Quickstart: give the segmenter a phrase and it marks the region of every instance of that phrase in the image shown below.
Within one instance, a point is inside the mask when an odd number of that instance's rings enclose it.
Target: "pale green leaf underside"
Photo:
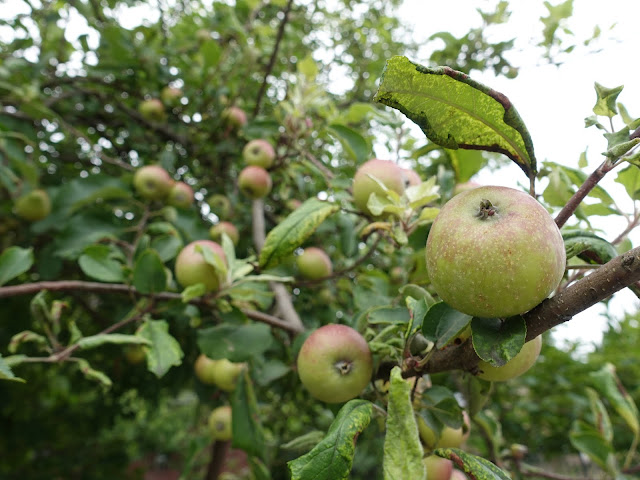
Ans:
[[[529,178],[533,178],[537,171],[532,141],[523,121],[506,96],[470,79],[467,75],[447,67],[427,68],[414,63],[402,56],[395,56],[388,60],[381,83],[374,100],[399,110],[418,125],[432,142],[450,149],[465,148],[503,153],[516,162]]]

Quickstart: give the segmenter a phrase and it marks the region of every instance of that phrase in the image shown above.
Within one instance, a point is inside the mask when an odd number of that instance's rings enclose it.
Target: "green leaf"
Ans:
[[[292,476],[292,480],[348,480],[355,452],[356,437],[369,425],[373,412],[373,404],[364,400],[356,399],[350,401],[343,406],[332,423],[325,438],[308,453],[287,463]]]
[[[603,403],[594,389],[587,387],[586,390],[593,416],[595,425],[594,425],[601,435],[607,442],[611,443],[613,439],[613,430],[609,415]]]
[[[586,423],[580,420],[576,420],[573,424],[569,435],[569,439],[574,448],[586,455],[603,469],[611,473],[616,471],[615,459],[613,455],[613,448],[610,442],[605,439],[597,429]]]
[[[334,123],[334,124],[329,125],[329,132],[334,135],[339,139],[347,153],[359,164],[364,162],[369,158],[371,149],[366,141],[360,133],[346,126]]]
[[[537,171],[532,141],[523,121],[506,96],[470,79],[467,75],[447,67],[427,68],[409,61],[406,57],[396,56],[387,61],[380,86],[373,100],[399,110],[418,125],[432,142],[450,149],[462,148],[500,152],[512,159],[532,179]]]
[[[625,421],[636,437],[640,432],[640,428],[638,416],[638,409],[633,399],[626,390],[620,381],[617,375],[613,364],[607,363],[599,370],[590,374],[591,379],[594,387],[611,405],[614,409]]]
[[[33,248],[26,249],[16,246],[12,246],[3,251],[3,252],[0,256],[0,286],[15,278],[30,269],[34,262]]]
[[[291,254],[310,236],[327,217],[339,210],[339,205],[321,201],[315,198],[311,198],[306,201],[273,229],[268,234],[259,258],[260,267],[264,269],[274,267]]]
[[[226,358],[233,362],[242,362],[262,353],[269,349],[273,342],[273,337],[269,326],[261,323],[239,325],[223,324],[198,331],[197,342],[201,352],[213,359]]]
[[[311,449],[317,445],[324,437],[324,432],[319,430],[313,430],[279,446],[282,450],[303,451]]]
[[[89,380],[97,382],[101,385],[104,390],[108,390],[112,386],[112,382],[110,378],[103,372],[95,369],[91,366],[87,360],[83,359],[77,359],[76,363],[81,373]]]
[[[96,245],[91,245],[85,248],[84,252],[78,259],[78,263],[83,272],[89,277],[104,282],[123,282],[125,279],[123,272],[123,264],[116,259],[120,257],[111,246],[107,245],[98,244]]]
[[[164,291],[167,285],[167,274],[165,270],[164,265],[160,257],[156,251],[151,249],[147,249],[139,256],[135,264],[133,274],[133,286],[140,292],[144,294],[151,294]]]
[[[479,171],[487,164],[488,160],[482,153],[481,151],[467,150],[446,150],[446,152],[449,157],[455,173],[456,183],[462,183],[467,182],[471,177]]]
[[[246,368],[239,377],[231,400],[232,412],[232,446],[245,451],[250,455],[265,459],[265,435],[259,420],[259,412],[257,402],[253,388],[252,381]]]
[[[133,335],[113,333],[111,334],[100,334],[84,337],[79,340],[76,344],[82,349],[91,349],[107,344],[127,344],[150,345],[152,343],[147,339],[138,335]]]
[[[474,317],[471,324],[473,333],[472,337],[474,349],[479,357],[493,366],[499,367],[504,365],[519,353],[525,342],[526,332],[526,324],[523,318],[519,316],[515,316],[503,320],[494,318],[490,319]]]
[[[611,159],[615,160],[621,157],[640,143],[640,138],[634,138],[634,139],[618,144],[606,151],[604,155]]]
[[[412,209],[416,209],[436,200],[441,197],[438,192],[440,187],[436,183],[437,179],[434,175],[426,181],[414,186],[409,187],[405,191],[405,195],[409,201],[409,205]]]
[[[426,479],[426,471],[422,459],[424,451],[419,438],[418,429],[413,410],[411,398],[411,385],[402,378],[400,367],[396,366],[391,370],[386,423],[386,431],[384,445],[383,471],[385,480],[404,479]]]
[[[10,367],[5,361],[0,354],[0,380],[5,380],[18,382],[25,383],[25,380],[21,378],[15,376]]]
[[[198,284],[191,285],[185,288],[181,293],[182,302],[187,303],[196,298],[203,296],[206,292],[206,285],[203,283],[196,283]]]
[[[425,316],[422,325],[422,330],[424,337],[436,343],[435,348],[440,349],[455,340],[467,327],[471,321],[472,317],[454,309],[444,302],[438,302],[430,307]]]
[[[562,232],[567,258],[568,259],[577,256],[589,263],[596,264],[604,264],[616,257],[618,253],[612,244],[598,236],[590,232],[576,229],[569,229]]]
[[[215,67],[218,63],[221,57],[222,51],[216,40],[210,39],[203,42],[200,48],[200,52],[204,61],[204,70],[206,71],[210,68]]]
[[[616,105],[616,101],[618,96],[625,86],[620,86],[613,88],[607,88],[595,82],[595,88],[597,96],[597,101],[593,108],[593,112],[597,115],[612,117],[618,113]]]
[[[175,234],[163,234],[152,239],[150,247],[157,252],[162,262],[167,262],[175,258],[182,248],[183,247],[183,243],[180,237]]]
[[[511,480],[509,475],[491,462],[483,458],[468,453],[456,448],[438,448],[433,452],[438,456],[449,459],[461,470],[479,480]]]
[[[147,319],[141,326],[135,334],[146,339],[150,342],[151,346],[147,352],[147,368],[159,378],[163,376],[172,366],[178,366],[182,363],[182,359],[184,355],[178,342],[169,332],[169,324],[164,320],[153,320]]]
[[[16,334],[12,337],[8,346],[8,351],[11,353],[15,353],[18,349],[21,344],[31,342],[35,343],[40,350],[46,350],[49,344],[49,342],[45,336],[29,330],[27,330]]]
[[[453,392],[444,386],[435,385],[424,391],[420,398],[421,402],[421,410],[420,414],[427,425],[431,428],[438,439],[442,430],[445,425],[455,429],[460,428],[463,424],[463,418],[462,411],[457,401]]]
[[[408,324],[411,319],[409,310],[404,307],[388,307],[385,306],[381,307],[373,307],[367,314],[368,323],[373,324],[389,325],[392,324]]]
[[[640,200],[640,168],[634,165],[630,165],[618,172],[615,182],[623,185],[629,196],[634,200]]]

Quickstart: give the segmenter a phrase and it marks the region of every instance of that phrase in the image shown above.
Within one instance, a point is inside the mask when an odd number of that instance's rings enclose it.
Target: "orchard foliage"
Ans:
[[[635,313],[606,333],[603,345],[583,362],[551,345],[547,331],[623,289],[640,292],[640,253],[628,237],[638,223],[640,122],[617,100],[623,89],[595,85],[597,101],[586,125],[609,141],[599,168],[585,173],[583,160],[571,166],[536,159],[533,140],[510,98],[471,78],[481,69],[515,78],[518,69],[506,59],[513,42],[489,43],[485,32],[509,20],[509,5],[501,0],[493,11],[479,11],[483,24],[459,39],[446,32],[433,35],[446,45],[416,64],[417,51],[393,11],[401,1],[199,1],[139,2],[114,0],[61,2],[16,0],[17,15],[4,21],[0,46],[0,416],[1,478],[150,478],[155,473],[192,478],[260,479],[425,478],[427,466],[446,458],[469,478],[500,479],[533,475],[555,455],[585,454],[600,476],[629,479],[640,470],[637,365],[638,322]],[[441,301],[429,279],[424,253],[429,230],[441,207],[477,173],[513,161],[523,172],[511,187],[524,188],[548,210],[562,234],[568,267],[549,300],[509,318],[472,318]],[[296,370],[298,354],[314,329],[336,323],[348,325],[360,339],[367,369],[346,402],[335,404],[317,384],[305,389]],[[515,358],[527,341],[545,338],[537,364],[516,379],[496,384],[478,378],[484,364],[498,370]],[[569,0],[542,17],[544,56],[570,53],[562,25],[572,14]],[[613,175],[635,205],[628,212],[598,183],[607,174]],[[620,233],[595,229],[594,217],[623,217],[629,225]],[[395,152],[379,168],[358,170],[384,151]],[[426,136],[413,136],[405,120],[416,122]],[[306,365],[305,382],[314,382],[315,366]]]

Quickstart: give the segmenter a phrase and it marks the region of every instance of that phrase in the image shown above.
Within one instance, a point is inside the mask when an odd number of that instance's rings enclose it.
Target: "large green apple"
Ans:
[[[255,165],[251,165],[244,168],[240,173],[238,177],[238,187],[243,193],[253,199],[265,197],[272,190],[272,181],[270,175],[264,168]]]
[[[158,165],[147,165],[136,170],[133,180],[133,184],[138,194],[142,197],[148,200],[160,200],[167,197],[175,182],[164,168]]]
[[[506,381],[521,375],[531,368],[536,361],[540,353],[542,344],[542,337],[538,336],[523,345],[519,353],[504,365],[501,367],[495,367],[484,361],[480,361],[478,365],[479,371],[478,377],[485,380],[492,381]]]
[[[375,193],[381,197],[386,199],[386,195],[381,187],[371,176],[376,178],[390,190],[394,191],[399,194],[403,193],[405,189],[405,174],[404,170],[392,161],[376,159],[371,159],[359,167],[354,177],[353,186],[353,194],[354,202],[361,211],[370,215],[372,214],[367,207],[368,200],[371,194]]]
[[[372,371],[372,354],[366,341],[359,332],[348,326],[337,324],[330,324],[315,330],[305,341],[299,353],[297,360],[298,373],[301,381],[314,398],[329,403],[339,403],[348,401],[358,396],[364,389],[371,379]]]
[[[218,243],[207,240],[197,240],[184,247],[177,256],[175,264],[175,275],[177,280],[184,288],[199,283],[203,283],[208,291],[213,291],[218,290],[220,283],[218,273],[212,264],[206,263],[204,255],[201,251],[198,251],[196,247],[210,249],[212,253],[221,259],[226,266],[227,261],[223,249]]]
[[[221,406],[212,411],[208,419],[209,430],[214,441],[229,441],[232,437],[232,410],[230,406]]]
[[[276,156],[274,148],[267,140],[261,139],[255,139],[247,143],[243,149],[242,153],[244,161],[249,165],[255,165],[266,169],[272,166]]]
[[[322,249],[315,247],[309,247],[304,250],[302,254],[296,257],[296,264],[301,275],[305,278],[311,280],[317,280],[328,276],[332,274],[332,263],[328,255]]]
[[[488,318],[513,316],[526,312],[543,301],[558,285],[564,273],[566,258],[563,240],[558,228],[544,207],[526,193],[506,187],[484,186],[463,192],[451,199],[442,209],[432,225],[426,244],[426,263],[432,285],[439,297],[457,310],[469,315]]]
[[[451,461],[447,459],[435,455],[431,455],[424,458],[423,462],[426,468],[427,476],[427,480],[449,480],[453,470],[453,465]]]
[[[187,208],[193,204],[194,198],[194,193],[192,188],[187,184],[183,182],[176,182],[171,188],[168,194],[168,204],[175,207],[183,208]]]
[[[14,210],[17,216],[29,221],[32,222],[41,220],[47,217],[51,211],[51,204],[50,199],[46,191],[41,189],[37,189],[29,192],[17,199],[14,206]]]

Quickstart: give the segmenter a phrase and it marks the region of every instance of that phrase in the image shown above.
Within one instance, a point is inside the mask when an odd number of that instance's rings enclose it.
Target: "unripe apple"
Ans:
[[[453,463],[449,460],[435,455],[431,455],[424,458],[423,462],[426,468],[427,474],[426,478],[429,480],[449,480],[453,470]]]
[[[402,169],[403,174],[405,182],[405,186],[407,187],[421,185],[422,181],[419,175],[414,170],[408,169]]]
[[[241,128],[247,124],[247,117],[245,112],[241,108],[234,106],[232,106],[227,108],[222,112],[221,116],[223,123],[232,129],[237,130]]]
[[[231,223],[226,221],[222,221],[217,224],[210,227],[209,231],[210,239],[218,241],[221,239],[223,233],[227,234],[235,246],[238,244],[239,238],[239,233],[236,227]]]
[[[230,406],[221,406],[212,411],[208,419],[208,425],[213,441],[229,441],[232,437],[232,411]]]
[[[470,181],[467,182],[459,183],[455,185],[453,192],[454,196],[465,191],[471,190],[478,187],[482,186],[482,185],[476,182]]]
[[[214,381],[216,386],[225,391],[230,392],[234,391],[240,375],[246,367],[246,363],[235,363],[224,358],[217,360],[213,360],[214,364]]]
[[[210,206],[211,212],[218,216],[221,220],[225,220],[231,217],[232,212],[232,208],[230,200],[224,195],[220,194],[213,194],[207,198],[206,203]]]
[[[540,353],[542,344],[542,339],[539,335],[530,341],[525,343],[519,353],[501,367],[495,367],[486,362],[482,361],[478,363],[479,372],[478,377],[485,380],[492,381],[506,381],[521,375],[531,368],[536,361]]]
[[[176,182],[171,188],[169,192],[167,201],[169,205],[180,208],[186,208],[190,207],[193,203],[194,199],[194,193],[192,188],[187,184],[183,182]]]
[[[205,29],[198,29],[196,32],[196,39],[201,42],[211,40],[211,34],[209,30]]]
[[[326,403],[339,403],[348,401],[358,396],[364,389],[371,379],[373,364],[371,351],[364,337],[353,328],[338,324],[328,324],[314,331],[305,341],[302,346],[297,359],[298,374],[302,383],[313,397]]]
[[[467,480],[467,476],[461,471],[456,469],[453,469],[450,477],[449,480]]]
[[[511,188],[494,186],[483,186],[461,193],[445,204],[432,225],[426,244],[426,263],[432,285],[439,297],[455,309],[472,316],[490,318],[515,316],[528,311],[543,301],[558,285],[564,274],[566,259],[564,244],[559,229],[544,207],[528,194]]]
[[[17,199],[14,206],[14,210],[17,216],[31,222],[39,221],[47,217],[51,211],[51,204],[49,196],[45,190],[38,189],[28,192]]]
[[[144,118],[148,120],[157,122],[165,120],[165,112],[163,102],[156,98],[152,98],[141,102],[138,108],[139,111]]]
[[[203,354],[200,354],[197,359],[194,365],[194,371],[197,378],[203,383],[209,385],[215,385],[215,380],[216,364],[214,360],[210,358]]]
[[[218,243],[207,240],[197,240],[185,246],[179,253],[175,263],[175,277],[182,286],[186,287],[200,283],[204,284],[207,291],[216,291],[220,286],[220,281],[218,277],[218,273],[214,267],[205,261],[204,254],[196,250],[197,246],[210,249],[214,255],[220,258],[226,266],[227,260],[222,248]]]
[[[309,247],[304,250],[302,254],[296,257],[296,264],[301,275],[305,278],[311,280],[317,280],[331,275],[333,270],[332,267],[332,263],[328,255],[322,249],[315,247]]]
[[[146,358],[146,348],[142,345],[130,345],[125,348],[124,353],[126,359],[129,364],[136,365],[142,363]]]
[[[183,94],[182,90],[175,87],[165,86],[161,92],[161,97],[162,101],[169,105],[175,105],[179,104]]]
[[[270,175],[264,168],[257,166],[246,166],[240,173],[238,180],[239,189],[246,195],[253,199],[265,197],[272,190],[272,181]]]
[[[276,156],[274,148],[267,140],[259,139],[255,139],[247,143],[244,148],[242,153],[244,161],[249,165],[255,165],[267,169],[273,165]]]
[[[386,195],[378,183],[370,177],[370,175],[375,177],[385,185],[390,190],[394,191],[399,194],[403,194],[405,187],[405,178],[403,173],[403,169],[390,160],[371,159],[359,167],[354,177],[353,186],[353,194],[354,202],[361,211],[370,215],[372,214],[367,207],[368,200],[371,194],[375,193],[382,198],[386,198]]]
[[[175,182],[164,168],[158,165],[148,165],[140,168],[134,173],[133,184],[138,194],[142,197],[149,200],[160,200],[166,198]]]
[[[427,424],[421,416],[417,417],[420,438],[426,450],[430,451],[436,448],[459,448],[465,442],[469,435],[470,431],[470,419],[466,411],[463,411],[463,425],[459,428],[453,428],[446,425],[443,427],[438,438],[435,433]]]

